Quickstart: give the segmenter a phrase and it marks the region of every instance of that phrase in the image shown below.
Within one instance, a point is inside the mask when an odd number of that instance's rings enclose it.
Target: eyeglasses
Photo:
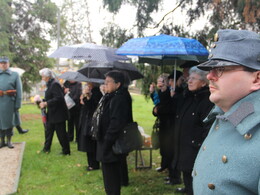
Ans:
[[[219,67],[211,68],[213,69],[209,70],[209,73],[212,73],[215,77],[220,78],[223,74],[224,72],[231,71],[244,71],[243,67],[242,69],[241,67],[239,70],[237,66],[227,66],[223,67]]]

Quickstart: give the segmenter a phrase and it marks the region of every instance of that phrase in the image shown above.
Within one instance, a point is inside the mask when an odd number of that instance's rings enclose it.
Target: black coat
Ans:
[[[61,85],[55,80],[54,79],[50,79],[47,83],[47,88],[45,92],[45,100],[43,100],[47,102],[47,122],[52,123],[58,123],[66,121],[68,118],[68,110],[65,102],[64,95]]]
[[[184,171],[191,171],[193,167],[196,156],[201,145],[207,135],[211,125],[210,123],[205,124],[203,121],[206,117],[212,108],[214,104],[210,102],[209,97],[210,93],[207,87],[204,87],[199,90],[195,92],[188,91],[183,97],[179,97],[177,107],[175,122],[176,135],[175,136],[175,155],[176,155],[174,159],[177,166],[179,170]]]
[[[64,84],[65,89],[66,88],[69,88],[69,95],[73,100],[75,102],[75,106],[72,107],[69,111],[70,116],[79,117],[80,109],[81,111],[80,97],[82,93],[82,84],[79,82],[75,82],[71,83],[68,81],[67,80]]]
[[[88,100],[87,98],[83,98],[84,104],[81,108],[80,121],[79,123],[80,127],[78,149],[79,151],[88,152],[92,152],[95,147],[96,143],[94,140],[92,140],[90,133],[91,127],[91,123],[93,114],[97,107],[98,103],[102,96],[102,94],[99,89],[98,87],[95,87],[91,90],[92,94],[92,95],[90,99]]]
[[[104,105],[103,109],[103,113],[101,116],[99,130],[99,138],[97,142],[97,160],[104,163],[114,162],[120,160],[120,156],[113,153],[112,147],[118,137],[120,133],[127,124],[133,121],[132,116],[132,102],[130,94],[126,88],[121,88],[114,92],[105,95]]]

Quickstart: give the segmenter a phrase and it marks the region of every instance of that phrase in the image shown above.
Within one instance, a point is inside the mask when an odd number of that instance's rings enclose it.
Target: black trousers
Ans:
[[[187,195],[193,195],[192,180],[192,172],[190,171],[183,171],[183,179],[185,187],[187,191]]]
[[[127,160],[127,156],[122,155],[120,159],[120,167],[121,185],[126,186],[129,184],[128,169]]]
[[[171,182],[175,182],[176,180],[176,182],[181,181],[181,173],[177,168],[176,166],[174,167],[171,165],[168,170],[169,170],[169,177]]]
[[[88,166],[93,168],[94,169],[99,169],[100,166],[98,161],[96,159],[96,152],[86,152],[87,156],[88,164]]]
[[[76,132],[76,137],[75,141],[78,142],[79,134],[79,125],[80,111],[78,107],[74,107],[69,110],[70,116],[68,122],[68,137],[69,141],[73,141],[74,139],[74,128]]]
[[[53,138],[54,132],[56,129],[56,132],[59,142],[62,147],[62,152],[65,154],[70,154],[70,147],[69,142],[67,136],[66,129],[66,125],[65,120],[64,122],[58,123],[49,123],[47,122],[45,133],[45,139],[44,150],[46,151],[50,151]]]
[[[117,162],[107,163],[102,163],[102,167],[103,179],[105,190],[107,195],[120,195],[121,185],[121,178],[120,180],[121,175],[120,166],[120,161],[115,161]]]

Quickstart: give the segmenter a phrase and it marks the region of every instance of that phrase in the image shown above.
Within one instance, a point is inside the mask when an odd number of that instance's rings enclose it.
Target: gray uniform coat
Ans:
[[[0,130],[4,130],[12,128],[14,125],[15,112],[21,107],[22,97],[22,86],[20,77],[18,73],[14,72],[9,69],[5,71],[0,70],[0,90],[4,91],[9,90],[17,90],[16,96],[10,96],[6,95],[0,96]]]
[[[215,107],[211,112],[206,120],[216,119],[209,133],[202,146],[196,159],[193,171],[193,186],[195,195],[208,195],[212,194],[221,195],[227,194],[246,195],[260,194],[260,90],[259,90],[250,94],[234,104],[228,112],[224,113],[219,107]]]

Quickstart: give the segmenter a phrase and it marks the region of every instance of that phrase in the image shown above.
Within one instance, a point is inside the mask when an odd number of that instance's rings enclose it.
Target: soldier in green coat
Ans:
[[[239,30],[225,29],[219,30],[215,37],[215,42],[209,56],[209,61],[197,66],[201,69],[209,71],[207,77],[209,81],[210,95],[209,99],[216,105],[205,120],[207,121],[215,120],[207,137],[203,143],[197,156],[193,170],[193,188],[195,195],[260,195],[260,35],[254,32],[245,30]]]
[[[5,137],[7,137],[7,144],[8,148],[13,148],[13,146],[11,142],[11,138],[13,134],[13,130],[14,122],[15,112],[17,112],[21,106],[22,96],[22,86],[20,77],[17,73],[10,70],[9,67],[10,65],[8,57],[0,57],[0,138],[1,136],[0,148],[4,147],[6,145],[5,141]]]

